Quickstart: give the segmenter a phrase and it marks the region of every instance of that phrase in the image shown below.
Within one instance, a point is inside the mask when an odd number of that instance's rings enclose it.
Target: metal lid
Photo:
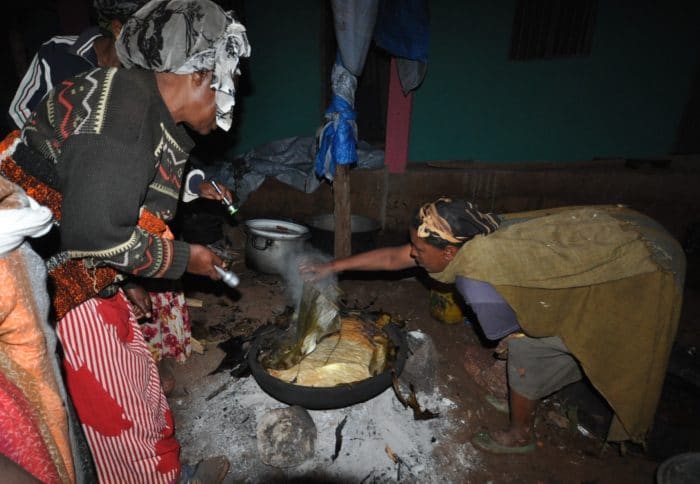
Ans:
[[[308,236],[309,232],[308,228],[302,225],[287,221],[272,219],[252,219],[245,222],[246,227],[254,234],[271,239],[282,240],[288,240],[302,238]]]

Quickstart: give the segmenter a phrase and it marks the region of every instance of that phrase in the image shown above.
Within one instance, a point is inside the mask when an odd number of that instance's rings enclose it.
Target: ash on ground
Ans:
[[[466,423],[451,416],[457,404],[441,395],[437,387],[430,393],[416,392],[420,407],[440,413],[440,417],[429,420],[414,420],[412,409],[403,407],[391,387],[371,400],[340,409],[308,411],[317,429],[313,458],[295,467],[279,468],[266,465],[259,456],[256,438],[258,423],[269,410],[288,406],[266,394],[258,385],[252,376],[236,379],[226,371],[194,379],[176,396],[169,399],[176,421],[176,434],[181,445],[183,462],[193,463],[210,456],[223,455],[231,460],[231,470],[225,482],[279,482],[293,480],[323,482],[422,482],[444,482],[446,469],[464,476],[479,465],[478,454],[469,443],[459,444],[461,448],[456,450],[454,442],[450,443],[452,456],[458,456],[459,462],[445,462],[445,452],[435,452],[440,446],[448,443],[448,436],[458,427],[464,427]],[[336,430],[344,419],[341,448],[336,457]]]

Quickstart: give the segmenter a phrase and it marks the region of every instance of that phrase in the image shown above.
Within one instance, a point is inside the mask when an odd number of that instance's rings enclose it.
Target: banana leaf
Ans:
[[[302,358],[310,353],[315,349],[318,342],[327,335],[337,332],[340,328],[340,311],[337,303],[339,292],[337,286],[331,285],[320,287],[310,283],[304,283],[302,294],[295,320],[296,326],[295,334],[291,337],[284,338],[278,341],[267,355],[263,358],[262,363],[266,368],[279,369],[287,369],[298,363]]]

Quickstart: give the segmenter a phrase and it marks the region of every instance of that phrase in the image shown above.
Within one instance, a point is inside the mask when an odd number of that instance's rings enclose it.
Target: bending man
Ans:
[[[635,211],[617,206],[571,207],[497,216],[479,212],[470,202],[443,198],[419,207],[410,225],[410,244],[376,250],[319,265],[307,264],[300,269],[313,279],[344,270],[397,270],[421,265],[435,280],[455,284],[467,303],[473,307],[485,334],[497,339],[521,329],[526,336],[508,340],[508,367],[510,427],[503,431],[477,433],[472,442],[481,449],[497,453],[522,453],[534,450],[534,415],[539,400],[586,375],[615,412],[608,436],[611,441],[644,440],[652,424],[680,314],[685,261],[681,247],[658,223]]]

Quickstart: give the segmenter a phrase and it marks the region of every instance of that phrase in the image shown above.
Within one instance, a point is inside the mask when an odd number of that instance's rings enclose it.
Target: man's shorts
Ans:
[[[510,339],[508,343],[508,360],[507,364],[508,382],[510,389],[530,400],[539,400],[582,378],[582,374],[579,364],[559,337],[534,338],[525,336]]]

